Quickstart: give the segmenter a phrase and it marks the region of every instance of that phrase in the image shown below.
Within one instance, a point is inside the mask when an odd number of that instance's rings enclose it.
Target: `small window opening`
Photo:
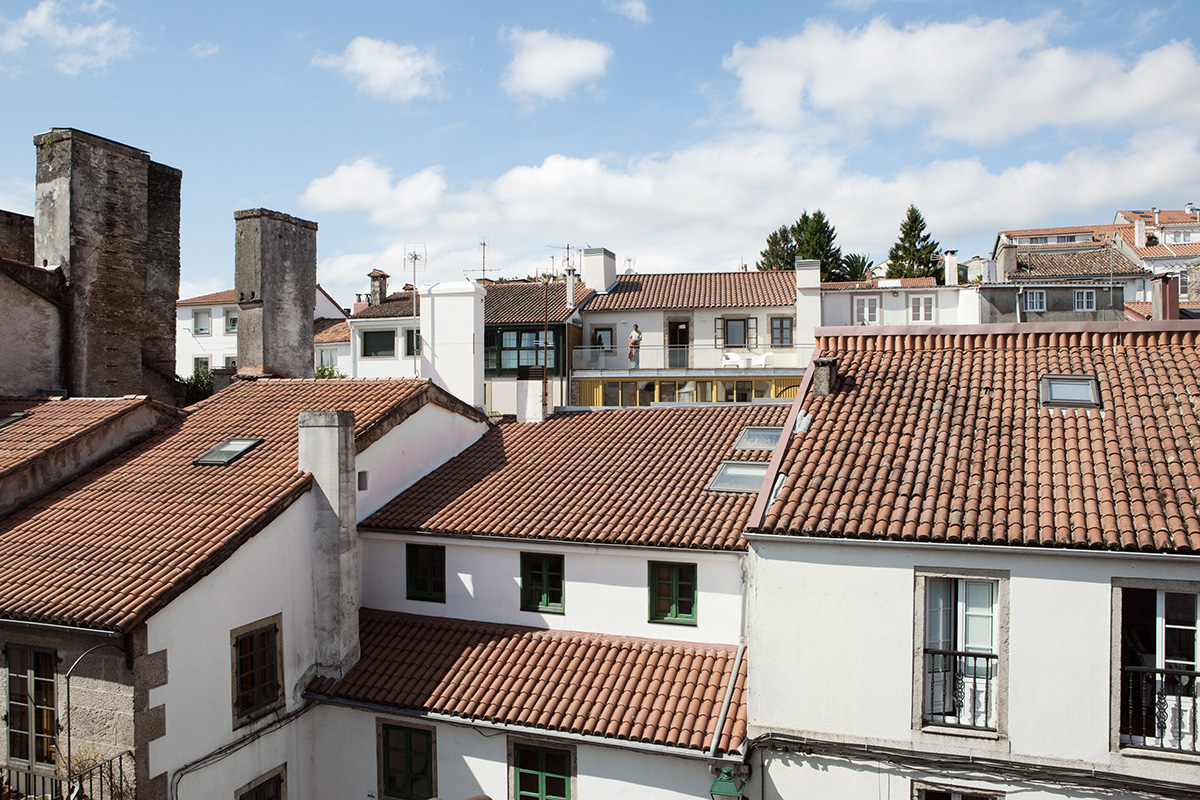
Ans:
[[[21,419],[29,416],[29,412],[10,412],[12,413],[0,414],[0,429]]]
[[[1041,378],[1039,388],[1039,398],[1041,407],[1099,408],[1101,404],[1098,382],[1096,376],[1080,375],[1046,375]]]
[[[705,489],[709,491],[738,492],[756,492],[760,489],[768,468],[768,464],[764,462],[746,462],[726,461],[721,463],[716,474]]]
[[[368,471],[358,471],[357,476],[357,487],[358,491],[366,491],[368,488]]]
[[[733,450],[774,450],[782,434],[782,427],[746,427],[734,444]]]
[[[228,465],[262,442],[262,438],[229,438],[193,461],[193,465]]]

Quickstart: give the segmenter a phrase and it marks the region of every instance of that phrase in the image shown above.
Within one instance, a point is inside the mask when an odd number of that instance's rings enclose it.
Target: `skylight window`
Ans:
[[[262,442],[262,438],[229,438],[193,461],[193,465],[210,465],[219,466],[228,465]]]
[[[782,434],[782,427],[746,427],[733,446],[733,450],[774,450]]]
[[[28,412],[12,412],[8,413],[0,414],[0,429],[18,420],[29,416]]]
[[[1099,408],[1101,404],[1098,381],[1095,376],[1085,375],[1046,375],[1041,378],[1039,388],[1039,398],[1041,407],[1086,408]]]
[[[748,462],[726,461],[721,463],[716,474],[705,489],[710,491],[733,492],[741,493],[756,492],[760,489],[768,468],[768,464],[764,462]]]

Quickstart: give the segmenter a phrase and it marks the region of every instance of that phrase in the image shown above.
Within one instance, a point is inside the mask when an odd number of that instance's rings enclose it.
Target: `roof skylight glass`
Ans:
[[[711,491],[734,492],[742,493],[756,492],[760,489],[769,465],[765,462],[748,462],[726,461],[721,463],[716,474],[705,489]]]
[[[746,427],[735,443],[733,450],[774,450],[782,434],[782,427]]]
[[[1096,376],[1084,375],[1046,375],[1041,378],[1039,389],[1039,399],[1042,407],[1098,408],[1101,404],[1098,382]]]
[[[18,420],[29,416],[28,412],[13,412],[0,414],[0,429]]]
[[[262,438],[229,438],[193,461],[193,465],[215,465],[219,466],[228,465],[262,442]]]

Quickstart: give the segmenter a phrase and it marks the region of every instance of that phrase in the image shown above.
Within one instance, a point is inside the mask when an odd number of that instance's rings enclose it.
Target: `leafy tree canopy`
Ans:
[[[898,239],[891,247],[888,254],[889,264],[887,278],[936,277],[941,284],[944,280],[939,266],[935,259],[940,243],[932,238],[926,230],[926,223],[922,215],[915,205],[910,205],[900,226]]]

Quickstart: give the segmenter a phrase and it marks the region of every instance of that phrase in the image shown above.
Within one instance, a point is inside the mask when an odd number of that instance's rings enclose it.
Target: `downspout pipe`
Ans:
[[[744,642],[739,644],[736,654],[728,685],[714,731],[711,745],[709,749],[708,756],[715,759],[719,744],[721,735],[731,702],[733,693],[746,646]]]

